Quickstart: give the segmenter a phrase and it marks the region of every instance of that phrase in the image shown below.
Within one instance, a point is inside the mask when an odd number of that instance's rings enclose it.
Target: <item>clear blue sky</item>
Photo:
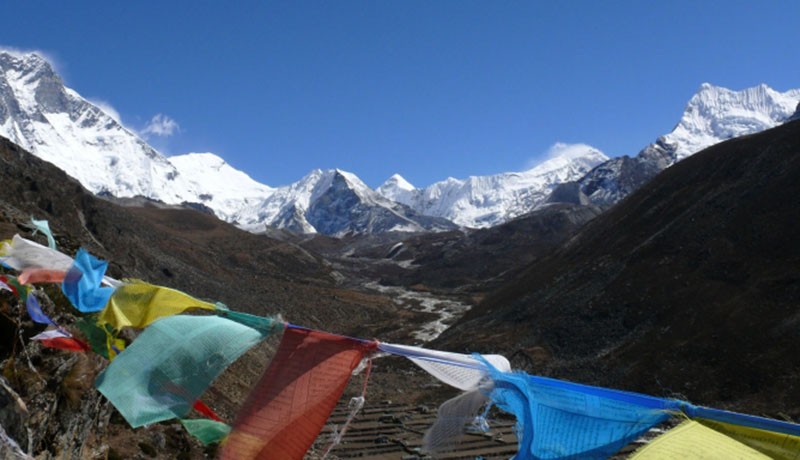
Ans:
[[[41,50],[54,59],[67,84],[89,99],[105,101],[116,109],[126,125],[141,131],[155,114],[163,114],[181,127],[170,136],[149,135],[150,142],[166,154],[211,150],[260,181],[275,186],[294,182],[314,168],[341,168],[355,173],[373,187],[397,171],[418,187],[446,178],[523,170],[542,156],[554,142],[588,143],[613,156],[633,153],[674,127],[687,101],[704,81],[738,90],[764,82],[780,91],[800,87],[800,60],[797,53],[800,1],[484,1],[335,1],[266,2],[180,1],[90,2],[21,1],[4,3],[0,45],[27,50]]]

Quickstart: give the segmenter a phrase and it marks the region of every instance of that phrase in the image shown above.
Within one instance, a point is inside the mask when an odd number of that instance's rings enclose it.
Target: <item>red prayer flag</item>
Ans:
[[[67,337],[57,337],[53,338],[40,340],[40,343],[44,346],[68,351],[83,352],[90,351],[91,347],[84,342],[78,339]]]
[[[222,448],[221,459],[235,460],[254,459],[289,460],[301,460],[323,427],[341,396],[353,371],[367,353],[376,349],[378,342],[366,342],[322,332],[288,327],[285,332],[276,355],[238,414],[231,433]]]
[[[210,419],[218,422],[222,422],[222,420],[213,410],[200,400],[199,399],[194,402],[193,409],[199,413],[206,416]]]

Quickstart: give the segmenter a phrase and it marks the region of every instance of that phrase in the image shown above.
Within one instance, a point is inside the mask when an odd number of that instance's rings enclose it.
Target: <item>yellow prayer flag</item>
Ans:
[[[105,308],[101,313],[98,319],[99,324],[108,324],[117,330],[127,327],[143,328],[159,318],[178,314],[193,308],[212,310],[216,309],[214,304],[196,299],[182,292],[165,287],[153,285],[139,281],[126,283],[115,290]]]
[[[687,459],[758,460],[771,458],[737,441],[695,421],[687,420],[668,432],[637,451],[630,459],[635,460],[682,460]]]
[[[113,337],[108,331],[106,331],[107,337],[106,344],[108,352],[108,357],[109,361],[113,361],[119,353],[121,353],[125,348],[126,344],[124,340]]]
[[[782,460],[800,460],[800,437],[787,434],[753,428],[705,419],[697,419],[698,422],[730,437],[758,451],[775,459]]]

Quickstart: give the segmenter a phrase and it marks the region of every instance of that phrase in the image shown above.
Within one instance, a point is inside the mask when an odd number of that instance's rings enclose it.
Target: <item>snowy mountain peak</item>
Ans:
[[[595,165],[599,164],[609,159],[606,155],[594,147],[584,144],[568,144],[559,142],[553,145],[549,150],[548,155],[548,159],[528,170],[524,174],[533,175],[539,175],[553,173],[563,169],[578,165],[583,166],[591,165],[590,169]]]
[[[58,166],[94,193],[107,193],[118,197],[143,196],[169,203],[196,202],[208,205],[220,218],[227,219],[242,206],[261,200],[271,189],[230,166],[218,156],[211,154],[189,154],[167,159],[120,123],[118,119],[80,96],[78,92],[66,87],[47,60],[38,54],[0,50],[0,133],[39,157]]]
[[[260,231],[265,226],[287,229],[304,233],[321,233],[329,235],[340,235],[348,233],[370,233],[392,231],[448,230],[456,227],[448,221],[415,214],[411,209],[387,199],[371,189],[352,173],[338,169],[324,170],[315,169],[298,182],[274,189],[264,200],[239,212],[234,218],[243,228],[253,231]]]
[[[389,178],[376,190],[379,194],[387,199],[403,203],[407,203],[416,189],[415,187],[399,174],[394,174]]]
[[[710,146],[728,139],[758,132],[774,127],[788,120],[797,109],[800,98],[800,88],[781,93],[764,84],[738,91],[703,83],[687,104],[682,117],[672,132],[662,136],[639,152],[635,157],[620,157],[607,161],[579,180],[581,191],[594,203],[600,205],[610,205],[624,198],[664,169],[681,160]]]
[[[787,120],[794,112],[800,97],[800,90],[792,90],[782,93],[775,90],[764,84],[738,91],[703,83],[697,93],[690,99],[676,128],[664,137],[665,144],[677,144],[675,155],[678,161],[706,147],[731,138],[764,130],[775,126]]]
[[[548,159],[534,167],[519,173],[514,172],[484,176],[472,176],[464,180],[449,178],[422,189],[404,189],[398,186],[398,181],[388,181],[377,190],[385,197],[405,204],[421,214],[446,218],[466,227],[486,227],[498,224],[534,210],[545,203],[548,195],[557,184],[577,180],[598,164],[608,159],[601,151],[584,144],[556,144],[548,153]]]

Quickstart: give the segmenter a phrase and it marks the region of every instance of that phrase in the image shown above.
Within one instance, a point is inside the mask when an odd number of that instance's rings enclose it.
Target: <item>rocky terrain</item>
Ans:
[[[295,323],[344,334],[404,341],[423,323],[430,320],[430,315],[407,310],[381,293],[349,288],[329,262],[293,243],[245,232],[204,212],[139,200],[112,200],[95,197],[60,170],[0,138],[0,180],[4,185],[0,197],[0,232],[8,238],[16,233],[32,238],[31,216],[49,220],[60,249],[71,255],[81,246],[110,262],[109,274],[117,278],[138,278],[185,291],[201,298],[222,302],[237,310],[263,315],[281,315]],[[93,387],[94,376],[104,367],[104,360],[96,355],[73,355],[43,348],[28,338],[44,328],[33,323],[11,294],[4,291],[2,295],[0,361],[4,372],[0,392],[0,423],[24,450],[42,458],[176,458],[181,452],[185,459],[205,455],[200,445],[186,436],[179,424],[169,423],[132,431]],[[220,415],[230,421],[251,383],[260,376],[275,344],[267,344],[236,363],[204,397]],[[46,290],[58,313],[55,319],[68,326],[78,319],[57,288]]]
[[[202,207],[171,206],[144,199],[97,198],[57,168],[0,139],[0,233],[31,237],[30,216],[49,220],[60,248],[71,255],[80,246],[111,262],[110,274],[116,278],[134,277],[183,290],[201,298],[223,302],[235,309],[262,315],[281,314],[292,322],[333,332],[412,344],[431,338],[452,324],[430,346],[441,349],[505,353],[516,368],[566,379],[665,396],[679,396],[701,404],[778,417],[799,418],[796,298],[800,292],[800,248],[796,239],[800,170],[800,120],[765,132],[724,142],[674,165],[605,213],[575,196],[575,187],[555,191],[548,206],[493,228],[435,233],[326,236],[299,235],[277,229],[256,236],[221,221]],[[9,293],[2,293],[0,352],[0,422],[7,436],[38,458],[199,458],[215,454],[186,435],[178,423],[164,423],[133,431],[93,387],[94,376],[105,366],[103,358],[44,349],[27,338],[39,331]],[[335,454],[342,457],[362,455],[391,459],[413,458],[434,407],[455,394],[402,358],[377,359],[369,382],[367,409]],[[252,382],[256,380],[276,345],[273,339],[234,364],[202,398],[225,419],[230,421]],[[514,445],[507,419],[499,418],[495,434],[477,436],[451,457],[507,458]],[[58,289],[47,289],[60,322],[69,325],[77,319]],[[329,436],[323,434],[308,458],[316,458],[326,447]],[[355,380],[348,394],[357,394],[360,382]]]
[[[567,379],[664,396],[679,395],[697,403],[777,417],[800,418],[800,366],[797,299],[800,292],[800,241],[797,237],[797,224],[800,220],[800,122],[795,121],[767,131],[718,144],[671,167],[616,206],[591,221],[556,251],[531,263],[515,280],[496,290],[435,342],[436,347],[472,350],[495,348],[515,357],[516,364],[530,371]]]

